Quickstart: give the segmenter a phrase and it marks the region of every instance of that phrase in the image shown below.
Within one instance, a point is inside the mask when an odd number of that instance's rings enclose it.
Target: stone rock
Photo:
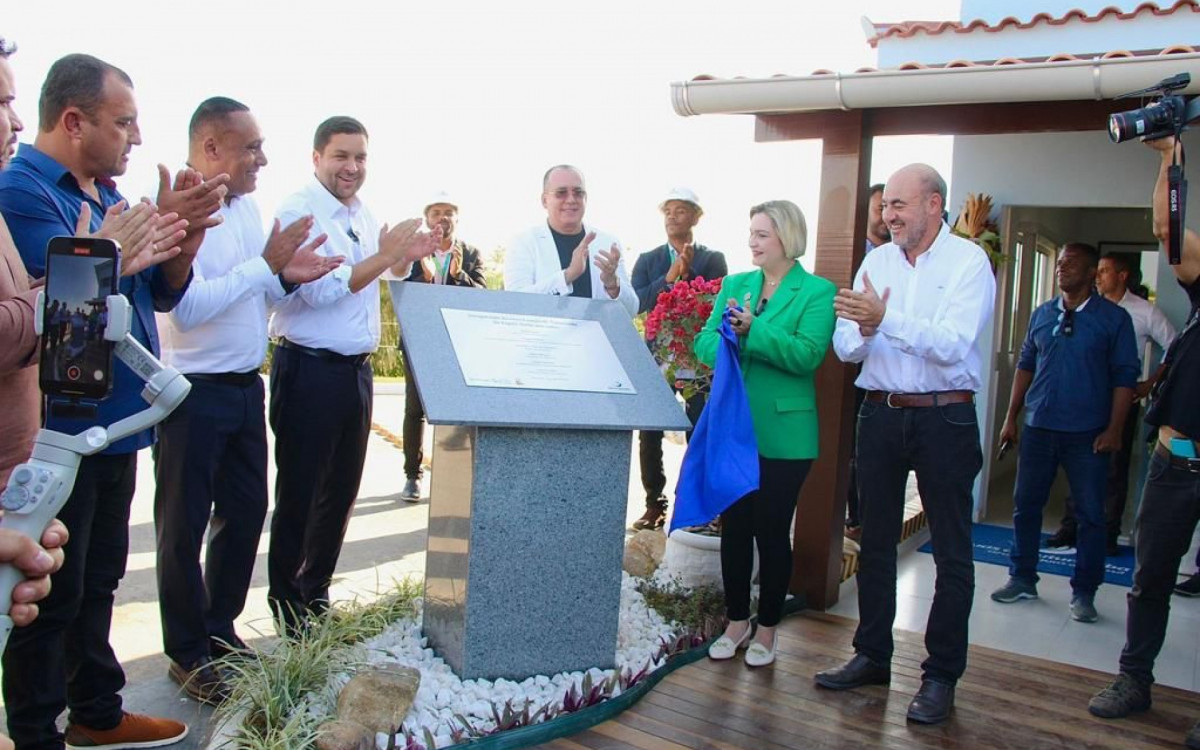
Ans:
[[[666,549],[667,537],[661,531],[647,530],[638,531],[626,545],[623,561],[623,568],[629,575],[637,577],[645,577],[653,574],[661,563]]]
[[[356,722],[372,732],[392,733],[400,726],[413,702],[420,684],[420,673],[417,669],[395,665],[384,665],[364,670],[355,675],[342,690],[338,698],[338,719],[344,722]]]
[[[327,722],[319,727],[315,746],[317,750],[376,750],[375,734],[366,727],[353,721],[336,720]]]

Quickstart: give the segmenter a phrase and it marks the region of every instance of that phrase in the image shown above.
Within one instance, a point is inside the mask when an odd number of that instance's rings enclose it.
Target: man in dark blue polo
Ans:
[[[1093,246],[1073,242],[1063,247],[1055,268],[1061,295],[1039,306],[1032,315],[1015,374],[1007,417],[1000,433],[1001,442],[1017,443],[1017,421],[1022,407],[1027,407],[1021,440],[1014,502],[1014,540],[1009,581],[990,596],[1001,604],[1037,598],[1037,566],[1043,510],[1060,464],[1066,471],[1078,518],[1077,553],[1070,610],[1075,621],[1096,622],[1094,595],[1104,576],[1106,529],[1104,503],[1110,454],[1120,448],[1122,430],[1140,372],[1132,321],[1127,312],[1094,290],[1099,255]]]
[[[3,658],[3,693],[10,735],[23,750],[62,749],[65,742],[74,747],[147,747],[171,744],[186,736],[188,729],[183,723],[123,712],[119,692],[125,684],[124,673],[108,641],[115,589],[124,574],[128,551],[128,523],[136,470],[136,451],[152,443],[153,431],[147,430],[115,443],[102,453],[83,458],[72,493],[59,516],[72,530],[64,567],[52,577],[52,591],[34,624],[14,631]],[[75,54],[59,59],[49,70],[39,101],[39,126],[34,145],[23,144],[9,168],[0,174],[0,209],[31,277],[44,276],[46,247],[51,236],[75,234],[82,204],[90,207],[92,232],[98,231],[108,209],[123,201],[112,179],[124,173],[131,148],[141,142],[132,84],[125,72],[91,56]],[[171,187],[165,168],[159,167],[164,179],[157,201],[162,212],[176,212],[190,223],[177,255],[169,261],[121,280],[120,290],[133,303],[132,333],[144,346],[158,352],[154,311],[171,311],[189,285],[193,257],[225,190],[226,175],[206,183],[191,171],[182,172]],[[121,362],[114,363],[112,396],[101,402],[61,403],[52,398],[47,405],[46,427],[73,435],[95,424],[107,425],[143,409],[142,380]],[[66,738],[55,725],[63,709],[69,708]]]

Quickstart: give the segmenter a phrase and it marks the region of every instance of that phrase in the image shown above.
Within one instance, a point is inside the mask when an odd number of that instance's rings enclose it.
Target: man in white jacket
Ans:
[[[637,312],[638,300],[621,260],[622,247],[615,237],[584,224],[587,196],[582,173],[571,165],[557,165],[546,171],[543,180],[542,204],[547,210],[547,224],[533,227],[513,240],[507,250],[504,268],[504,290],[618,300],[632,317]]]

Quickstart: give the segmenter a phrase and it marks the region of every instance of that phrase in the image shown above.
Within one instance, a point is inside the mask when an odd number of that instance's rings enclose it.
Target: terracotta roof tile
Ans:
[[[861,67],[853,71],[854,74],[874,73],[889,70],[909,71],[927,69],[1006,66],[1026,64],[1074,62],[1096,59],[1124,58],[1197,53],[1200,49],[1186,44],[1175,44],[1160,50],[1115,50],[1078,55],[1067,53],[1058,53],[1049,57],[1021,58],[1006,57],[995,60],[974,61],[963,59],[956,59],[943,64],[929,64],[918,61],[908,61],[894,68],[882,69],[871,67]],[[729,80],[710,74],[703,74],[691,78],[694,81]],[[811,71],[810,76],[829,75],[837,75],[837,72],[826,68]],[[771,78],[794,77],[790,74],[773,74]],[[735,76],[734,79],[743,79],[747,76]]]
[[[892,37],[908,38],[920,33],[935,35],[950,32],[962,34],[976,32],[998,32],[1007,28],[1028,29],[1044,23],[1053,26],[1066,24],[1077,20],[1081,22],[1097,22],[1110,16],[1120,20],[1129,20],[1146,13],[1162,17],[1183,10],[1200,13],[1200,0],[1178,0],[1172,5],[1163,5],[1153,2],[1144,2],[1128,13],[1114,6],[1107,7],[1092,15],[1081,9],[1074,9],[1060,16],[1054,16],[1048,13],[1039,13],[1024,22],[1015,17],[1006,17],[994,25],[982,20],[975,20],[965,23],[954,21],[908,21],[890,24],[874,24],[877,33],[867,41],[874,48],[881,39]]]

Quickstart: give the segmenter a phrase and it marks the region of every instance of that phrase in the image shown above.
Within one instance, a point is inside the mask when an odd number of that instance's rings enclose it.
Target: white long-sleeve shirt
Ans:
[[[310,213],[315,218],[309,241],[324,232],[329,237],[317,252],[329,256],[344,255],[346,259],[343,265],[314,282],[305,284],[276,307],[270,322],[271,337],[284,337],[303,346],[326,349],[348,356],[370,353],[377,348],[380,335],[380,297],[377,278],[353,294],[349,288],[352,266],[378,253],[379,225],[367,207],[356,197],[349,206],[335,198],[314,176],[306,186],[285,200],[276,214],[284,226]]]
[[[266,354],[269,305],[285,296],[280,282],[262,257],[266,239],[259,209],[251,196],[240,196],[218,210],[223,222],[207,231],[193,264],[193,280],[177,306],[169,313],[157,313],[164,361],[184,374],[246,372],[258,369]]]
[[[979,391],[981,384],[982,355],[978,343],[979,335],[990,322],[994,309],[995,279],[988,257],[976,244],[952,235],[944,222],[932,246],[918,257],[915,265],[909,263],[902,249],[890,242],[867,254],[854,281],[854,290],[864,290],[863,276],[868,276],[879,296],[890,290],[883,320],[874,336],[863,337],[857,323],[838,318],[833,339],[834,350],[842,361],[864,363],[855,385],[863,389],[907,393],[959,390]]]
[[[1164,352],[1178,333],[1163,312],[1150,302],[1127,290],[1118,305],[1128,312],[1132,320],[1136,340],[1139,365],[1144,373],[1145,357],[1148,342],[1153,339]]]

